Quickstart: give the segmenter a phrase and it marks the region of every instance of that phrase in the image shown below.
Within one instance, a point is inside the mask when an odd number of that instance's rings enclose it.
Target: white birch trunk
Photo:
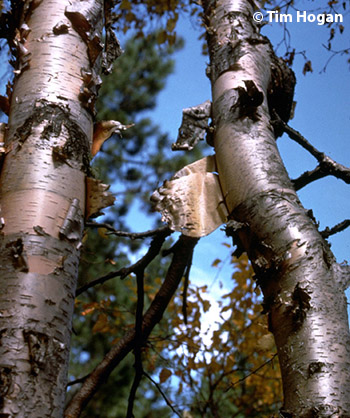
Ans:
[[[92,1],[44,0],[40,2],[18,2],[18,7],[25,5],[21,15],[21,35],[17,34],[17,45],[19,60],[11,101],[8,130],[5,147],[7,153],[1,175],[1,192],[0,199],[2,223],[0,242],[0,368],[1,391],[0,415],[8,417],[61,417],[63,412],[67,374],[72,316],[85,207],[85,179],[88,168],[93,125],[91,111],[94,99],[89,90],[95,87],[91,74],[100,52],[99,40],[101,36],[103,1]]]
[[[209,72],[212,85],[213,107],[213,117],[215,128],[214,142],[220,182],[228,210],[234,223],[233,231],[247,251],[254,267],[257,280],[264,293],[265,310],[269,313],[270,326],[276,341],[282,373],[284,393],[284,406],[280,414],[287,417],[350,417],[350,343],[346,301],[338,266],[326,242],[321,238],[316,226],[300,203],[286,172],[277,149],[267,102],[273,54],[269,42],[258,33],[252,17],[253,13],[251,2],[247,0],[208,0],[203,2],[207,28],[210,62]],[[258,88],[256,93],[249,80]],[[256,106],[249,105],[248,97]]]

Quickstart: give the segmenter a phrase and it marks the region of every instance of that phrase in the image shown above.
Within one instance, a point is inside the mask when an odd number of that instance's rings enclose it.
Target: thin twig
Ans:
[[[69,382],[68,382],[66,386],[67,388],[77,384],[83,383],[89,376],[91,374],[88,374],[82,377]]]
[[[227,387],[224,391],[225,393],[231,389],[238,384],[242,382],[252,375],[256,374],[259,371],[267,365],[272,362],[277,355],[277,353],[275,353],[272,357],[257,368],[252,371],[243,377],[234,382]]]
[[[154,384],[166,403],[177,416],[181,418],[182,416],[173,406],[165,394],[162,390],[159,384],[149,375],[144,371],[143,374],[146,377]]]
[[[90,288],[100,284],[102,284],[111,279],[117,277],[123,279],[132,273],[136,273],[139,269],[145,269],[156,256],[159,255],[162,246],[165,240],[171,233],[171,229],[163,229],[165,230],[158,231],[157,235],[153,239],[149,248],[146,254],[142,258],[132,265],[128,267],[124,267],[116,271],[113,271],[78,288],[76,292],[76,297]]]
[[[339,51],[332,50],[325,45],[323,43],[322,45],[327,51],[332,53],[333,54],[329,57],[320,73],[324,72],[325,73],[329,64],[333,59],[336,56],[340,54],[341,55],[348,55],[350,51],[350,48],[346,48],[342,50],[337,50]]]
[[[112,235],[123,237],[131,238],[132,240],[137,239],[141,239],[154,236],[169,231],[171,231],[168,225],[159,228],[137,233],[117,230],[107,223],[98,223],[93,221],[89,221],[85,223],[85,226],[90,227],[99,228],[103,228],[107,229],[110,233]]]

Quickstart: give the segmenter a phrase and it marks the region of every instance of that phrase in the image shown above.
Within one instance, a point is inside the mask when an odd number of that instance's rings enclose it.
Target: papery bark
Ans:
[[[5,146],[7,152],[1,174],[1,193],[0,198],[2,225],[0,237],[0,346],[1,363],[0,371],[1,391],[0,416],[13,417],[62,417],[65,397],[72,317],[85,208],[85,179],[88,172],[92,134],[92,113],[97,84],[93,75],[99,66],[100,44],[103,19],[103,0],[75,2],[68,0],[43,0],[38,2],[14,2],[18,8],[14,16],[22,9],[15,40],[18,56],[10,108],[8,129]]]
[[[282,374],[284,393],[284,406],[280,414],[290,417],[311,417],[350,416],[350,343],[346,301],[337,263],[327,244],[320,235],[315,224],[299,201],[284,167],[277,148],[268,105],[268,92],[270,88],[272,68],[276,61],[269,41],[260,35],[253,20],[253,2],[246,0],[207,0],[202,2],[204,9],[204,19],[207,29],[210,63],[208,70],[212,85],[212,108],[214,129],[214,143],[220,183],[232,223],[231,232],[247,252],[255,270],[257,280],[264,293],[264,308],[269,314],[270,328],[275,338]]]

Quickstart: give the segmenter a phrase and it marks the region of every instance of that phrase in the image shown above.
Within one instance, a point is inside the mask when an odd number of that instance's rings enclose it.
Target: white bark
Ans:
[[[17,32],[16,41],[19,57],[10,108],[8,133],[5,146],[7,153],[1,175],[1,215],[4,223],[0,238],[0,344],[1,416],[22,417],[61,417],[63,412],[69,353],[69,346],[80,246],[85,208],[85,178],[88,171],[92,131],[93,87],[93,68],[101,51],[98,42],[101,36],[103,1],[84,1],[73,4],[70,0],[44,0],[40,2],[18,2],[18,7],[25,5],[21,17],[22,31]]]
[[[273,55],[269,42],[259,35],[253,22],[251,1],[246,0],[203,1],[207,28],[210,62],[209,72],[212,84],[213,105],[213,116],[215,128],[214,141],[220,182],[229,212],[234,222],[233,232],[247,251],[255,269],[256,277],[264,293],[266,310],[269,314],[271,330],[275,337],[282,373],[284,392],[283,416],[304,417],[350,416],[350,344],[346,302],[338,275],[339,270],[326,242],[320,236],[315,225],[301,205],[289,179],[278,152],[270,119],[267,100]]]

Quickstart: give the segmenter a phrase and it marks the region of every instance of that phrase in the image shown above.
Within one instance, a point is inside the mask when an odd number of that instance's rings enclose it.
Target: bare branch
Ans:
[[[312,182],[325,177],[330,174],[323,171],[322,172],[320,165],[318,165],[315,169],[308,171],[305,172],[297,178],[292,180],[292,182],[296,191],[299,190]]]
[[[277,355],[277,353],[275,353],[271,358],[249,373],[243,377],[234,382],[227,387],[224,392],[226,393],[228,391],[238,384],[242,382],[248,378],[250,376],[257,373],[259,371],[274,360]]]
[[[328,237],[344,230],[348,227],[350,226],[350,219],[347,219],[339,223],[331,228],[327,227],[325,230],[321,231],[321,234],[323,238],[328,238]]]
[[[345,183],[350,184],[350,168],[344,166],[318,150],[299,132],[280,119],[278,115],[274,111],[274,117],[278,125],[282,127],[289,137],[300,145],[316,158],[319,164],[314,170],[305,172],[298,179],[292,180],[297,191],[298,190],[311,182],[329,175],[333,176],[344,181]]]
[[[140,269],[137,274],[137,305],[136,309],[135,332],[135,345],[134,352],[135,362],[134,366],[135,370],[135,375],[133,383],[130,392],[129,396],[127,413],[126,418],[134,418],[133,411],[134,401],[135,401],[137,390],[141,381],[143,373],[142,356],[142,348],[143,344],[142,331],[143,311],[144,305],[144,269]]]
[[[113,271],[97,279],[92,281],[81,287],[77,289],[76,293],[76,297],[90,288],[103,283],[115,277],[119,277],[123,279],[132,273],[136,274],[140,271],[143,271],[150,263],[160,252],[162,246],[167,236],[171,234],[171,229],[165,229],[157,232],[159,233],[154,237],[148,250],[146,254],[142,258],[132,265],[128,267],[124,267],[116,271]]]
[[[89,375],[90,374],[86,375],[80,378],[74,380],[67,383],[67,388],[77,384],[83,383],[85,380]]]
[[[165,279],[157,294],[143,317],[142,328],[142,338],[146,340],[156,325],[161,319],[165,310],[179,285],[187,265],[198,239],[181,235],[179,239],[178,244],[174,249],[174,254]],[[79,417],[82,411],[89,401],[97,391],[101,385],[120,362],[135,346],[135,328],[128,332],[114,345],[101,362],[91,373],[84,382],[81,388],[72,399],[66,409],[65,414],[65,418],[75,418]]]
[[[334,50],[330,49],[330,47],[323,44],[322,45],[323,47],[332,54],[328,59],[324,66],[320,72],[320,73],[324,72],[325,73],[329,64],[333,59],[335,57],[339,55],[341,56],[346,55],[348,55],[350,51],[350,48],[345,48],[341,50]]]
[[[141,239],[154,236],[155,235],[161,234],[164,232],[171,231],[168,225],[159,228],[137,233],[135,232],[130,232],[117,230],[107,223],[98,223],[93,221],[89,221],[85,223],[85,226],[89,227],[100,228],[104,228],[108,230],[111,234],[112,235],[123,237],[131,238],[132,240],[137,239]]]
[[[145,372],[143,372],[144,376],[148,378],[156,387],[166,403],[177,416],[181,418],[182,416],[173,406],[165,394],[162,390],[159,384],[149,375]]]
[[[189,282],[189,276],[191,268],[192,262],[192,255],[191,258],[190,257],[189,262],[185,272],[184,279],[183,298],[182,311],[184,319],[184,322],[187,326],[187,294]]]

